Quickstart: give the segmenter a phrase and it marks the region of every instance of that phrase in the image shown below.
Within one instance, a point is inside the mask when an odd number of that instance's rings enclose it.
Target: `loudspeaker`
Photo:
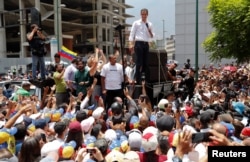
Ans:
[[[149,56],[148,65],[151,66],[158,66],[159,64],[165,66],[167,61],[167,54],[166,50],[149,50]]]
[[[151,83],[160,82],[165,82],[167,79],[166,71],[167,71],[166,65],[167,59],[167,52],[164,50],[150,50],[149,52],[148,69],[147,67],[146,78],[147,82]]]
[[[147,81],[147,82],[151,83],[160,82],[165,82],[167,80],[167,76],[166,74],[167,70],[166,67],[158,66],[152,66],[148,68],[147,71],[146,75]]]
[[[39,11],[35,8],[31,8],[30,10],[31,18],[31,24],[37,24],[40,28],[41,26],[41,15]]]

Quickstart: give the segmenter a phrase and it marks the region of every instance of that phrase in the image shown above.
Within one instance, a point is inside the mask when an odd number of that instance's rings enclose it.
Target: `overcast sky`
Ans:
[[[142,8],[146,8],[150,11],[149,12],[148,20],[153,23],[154,31],[156,35],[156,38],[161,39],[163,38],[163,21],[164,19],[165,32],[165,37],[169,37],[169,35],[171,35],[175,34],[175,0],[126,0],[126,3],[130,5],[134,6],[134,8],[126,10],[126,13],[136,16],[133,18],[128,18],[126,22],[132,24],[134,20],[140,19],[140,11]]]

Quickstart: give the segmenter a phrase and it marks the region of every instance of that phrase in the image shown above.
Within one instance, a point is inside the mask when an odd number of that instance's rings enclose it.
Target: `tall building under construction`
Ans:
[[[26,36],[30,29],[30,25],[34,23],[38,24],[46,34],[48,37],[48,43],[53,37],[56,41],[59,49],[63,45],[83,56],[86,54],[94,51],[95,47],[99,47],[106,53],[112,53],[115,45],[119,45],[119,35],[115,28],[118,24],[122,24],[124,27],[129,26],[126,22],[126,18],[132,17],[134,16],[126,14],[126,9],[133,7],[125,3],[125,0],[48,0],[0,0],[0,58],[25,58],[30,56],[29,47]]]

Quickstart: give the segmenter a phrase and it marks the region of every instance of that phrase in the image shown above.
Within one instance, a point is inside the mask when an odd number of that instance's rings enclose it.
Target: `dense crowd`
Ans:
[[[188,64],[176,71],[178,62],[166,62],[167,69],[166,73],[173,84],[172,88],[158,97],[158,102],[154,103],[147,94],[147,80],[143,80],[139,83],[134,81],[133,77],[134,65],[133,60],[128,56],[123,58],[123,64],[117,62],[120,53],[109,55],[108,62],[102,51],[97,49],[95,54],[90,55],[87,62],[78,59],[73,59],[71,64],[67,66],[60,64],[60,55],[55,55],[55,65],[47,71],[47,76],[53,78],[55,85],[50,87],[43,84],[39,85],[43,93],[41,101],[36,95],[29,95],[30,82],[24,81],[21,88],[16,91],[12,99],[4,95],[5,88],[0,91],[0,161],[9,161],[30,162],[75,161],[80,162],[84,161],[108,162],[139,161],[143,162],[164,161],[187,161],[202,162],[207,161],[207,146],[250,146],[250,123],[249,70],[247,66],[226,65],[216,68],[212,66],[202,67],[198,70],[192,69]],[[132,97],[138,83],[142,90],[142,94],[136,98]],[[194,77],[196,72],[199,76],[198,80],[190,85],[190,78]],[[235,68],[224,68],[228,66]]]

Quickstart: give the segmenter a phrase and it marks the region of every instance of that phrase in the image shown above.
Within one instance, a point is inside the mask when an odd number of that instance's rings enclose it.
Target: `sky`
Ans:
[[[140,19],[140,10],[143,8],[147,8],[149,11],[148,20],[153,23],[153,29],[157,40],[158,39],[162,39],[163,37],[163,32],[164,30],[165,31],[165,38],[175,34],[175,0],[126,0],[126,4],[128,4],[134,6],[134,8],[128,9],[126,9],[126,13],[135,16],[134,18],[129,18],[127,19],[127,23],[131,24],[136,20]],[[163,31],[163,22],[165,22],[164,25],[164,29]]]

